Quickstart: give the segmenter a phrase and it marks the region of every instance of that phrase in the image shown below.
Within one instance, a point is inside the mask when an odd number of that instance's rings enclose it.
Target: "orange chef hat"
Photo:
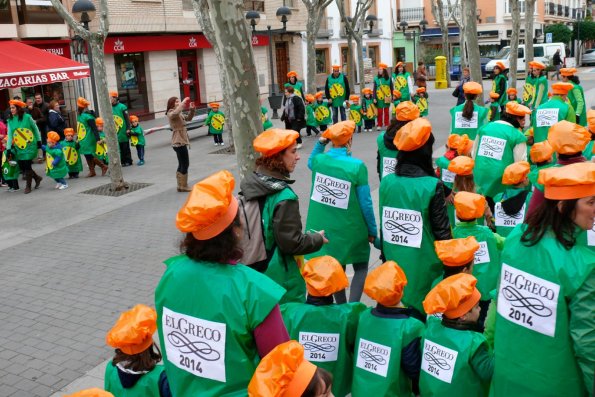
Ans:
[[[416,93],[424,93],[426,92],[426,88],[424,87],[420,87],[416,89]]]
[[[547,161],[552,159],[553,149],[550,144],[547,140],[533,144],[530,150],[530,158],[533,163],[539,163]]]
[[[413,151],[423,146],[428,140],[432,131],[431,123],[426,118],[418,118],[413,120],[398,130],[393,141],[398,150],[409,151]]]
[[[362,92],[364,95],[369,94],[371,95],[373,92],[372,88],[366,87],[362,89]]]
[[[543,169],[539,171],[538,182],[544,185],[545,189],[544,194],[547,199],[560,200],[578,199],[595,195],[595,163],[589,162],[581,162],[568,165],[561,167],[554,167]]]
[[[533,62],[529,62],[529,66],[538,69],[543,70],[547,67],[542,63],[537,61],[531,61]]]
[[[588,127],[591,133],[595,133],[595,110],[591,109],[590,108],[587,112],[587,115]]]
[[[401,92],[399,91],[401,90],[398,90],[394,89],[393,91],[393,95],[396,99],[400,99],[402,96]]]
[[[414,103],[410,101],[403,101],[398,104],[395,111],[397,120],[400,121],[409,121],[414,120],[420,117],[420,111],[418,107]]]
[[[473,262],[475,253],[480,247],[474,236],[470,236],[466,238],[459,238],[447,240],[439,240],[434,242],[436,254],[445,266],[454,267],[463,266]]]
[[[301,396],[311,381],[315,374],[317,367],[304,358],[304,349],[302,345],[296,341],[292,340],[279,345],[269,352],[260,362],[248,386],[248,397],[297,397]]]
[[[317,98],[318,99],[323,97],[324,96],[324,92],[322,91],[320,91],[315,94],[315,98]]]
[[[47,141],[48,141],[56,143],[60,141],[60,137],[59,134],[53,131],[51,131],[47,133]]]
[[[498,61],[495,66],[496,67],[498,67],[502,72],[506,70],[506,67],[504,63],[500,61]]]
[[[486,200],[484,196],[474,193],[462,191],[455,194],[454,201],[456,216],[461,220],[467,220],[469,221],[483,217],[485,210]]]
[[[388,67],[388,65],[384,63],[379,63],[378,66],[379,69],[387,69]]]
[[[423,303],[424,310],[429,314],[443,313],[445,317],[452,319],[460,317],[467,313],[479,302],[481,295],[475,286],[478,280],[472,275],[464,273],[459,273],[443,280],[434,287],[427,295]]]
[[[340,70],[341,68],[341,66],[339,65],[332,65],[332,69],[333,71]]]
[[[450,134],[447,140],[447,146],[451,149],[455,150],[458,148],[461,136],[456,134]]]
[[[359,102],[360,98],[358,95],[350,95],[349,100],[353,102]]]
[[[66,396],[64,397],[113,397],[115,396],[111,393],[98,388],[92,388],[88,389],[82,390]]]
[[[90,103],[89,101],[82,97],[78,97],[77,102],[77,107],[82,108],[84,108],[91,104]]]
[[[219,108],[220,106],[220,104],[216,102],[212,102],[207,105],[211,108]]]
[[[577,69],[575,68],[564,68],[560,69],[560,74],[567,77],[572,76],[577,72]]]
[[[307,102],[310,102],[311,103],[315,101],[315,96],[311,94],[307,94],[305,97]]]
[[[530,171],[530,164],[526,161],[519,161],[514,163],[507,166],[504,171],[502,178],[502,184],[507,185],[517,185],[525,180]]]
[[[104,122],[102,118],[101,117],[97,117],[95,120],[96,125],[104,125]]]
[[[298,75],[296,71],[291,71],[287,73],[287,78],[294,77],[296,77],[296,79]]]
[[[474,161],[471,157],[465,156],[458,156],[449,162],[448,170],[460,176],[465,176],[473,174],[474,165]]]
[[[138,116],[134,115],[130,115],[129,118],[130,122],[138,122],[139,120]]]
[[[343,146],[348,143],[352,136],[354,132],[356,126],[354,121],[350,120],[339,122],[329,127],[323,132],[322,137],[329,139],[334,145],[338,147]]]
[[[65,128],[64,131],[64,135],[67,136],[74,135],[75,133],[73,128]]]
[[[346,275],[341,265],[336,259],[331,256],[320,256],[307,261],[302,271],[302,275],[306,283],[307,290],[309,295],[317,297],[324,297],[329,296],[348,287],[349,283]]]
[[[153,335],[157,328],[156,324],[157,316],[155,309],[142,304],[138,304],[128,311],[122,313],[116,323],[106,335],[106,343],[112,347],[120,350],[126,354],[131,355],[138,354],[148,349],[153,343]]]
[[[9,100],[9,104],[18,107],[25,108],[27,106],[25,102],[18,100],[12,99],[14,100]]]
[[[489,97],[490,95],[490,98],[494,99],[498,99],[500,96],[500,94],[496,92],[492,92],[494,91],[490,92]]]
[[[405,286],[407,285],[407,279],[405,274],[395,261],[387,261],[370,272],[365,280],[364,291],[368,296],[382,305],[388,307],[397,305],[401,300]]]
[[[296,142],[299,136],[298,132],[291,130],[287,130],[275,128],[271,128],[261,133],[254,139],[253,144],[254,149],[265,157],[270,157],[284,150]]]
[[[197,240],[208,240],[218,235],[226,229],[233,221],[237,215],[238,207],[238,200],[232,195],[235,184],[233,176],[229,171],[223,170],[212,175],[195,184],[192,189],[185,203],[178,212],[176,218],[176,226],[181,232],[188,233],[192,233]]]
[[[466,94],[470,94],[477,95],[482,93],[483,89],[482,85],[476,82],[468,82],[463,85],[463,92]]]
[[[590,141],[591,135],[586,128],[577,124],[564,120],[562,120],[550,127],[547,139],[555,152],[566,155],[582,152]]]
[[[457,151],[458,155],[463,155],[467,156],[470,155],[474,142],[473,140],[469,139],[468,134],[464,134],[460,136],[459,145],[458,143]]]
[[[401,62],[399,62],[395,65],[395,69],[396,68],[400,66],[404,66],[403,67],[405,66],[403,62],[399,61]]]
[[[117,91],[111,90],[113,91],[109,91],[109,96],[111,97],[115,97],[115,98],[119,97],[119,95]]]
[[[517,89],[513,87],[509,87],[511,88],[508,88],[506,92],[507,92],[508,95],[512,94],[517,95]]]
[[[559,82],[552,84],[551,88],[554,95],[567,95],[569,91],[573,89],[574,85],[570,83],[564,82]]]
[[[506,113],[513,115],[522,117],[523,116],[531,114],[531,110],[527,107],[522,105],[515,101],[511,101],[506,103]]]

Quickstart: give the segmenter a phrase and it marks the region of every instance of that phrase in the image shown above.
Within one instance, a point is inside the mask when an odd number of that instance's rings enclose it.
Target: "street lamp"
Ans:
[[[275,83],[274,72],[272,42],[273,38],[272,37],[273,34],[281,34],[286,32],[286,24],[291,19],[292,13],[290,8],[284,6],[277,8],[276,15],[277,19],[284,25],[281,29],[272,29],[269,24],[266,31],[257,31],[256,26],[260,20],[260,13],[253,10],[247,12],[245,17],[249,22],[252,29],[252,34],[263,33],[267,33],[269,40],[268,46],[269,54],[270,81],[269,98],[268,96],[269,104],[273,112],[272,119],[278,119],[279,117],[277,112],[281,107],[282,100],[283,96],[278,93]]]
[[[421,35],[425,30],[428,24],[427,20],[423,19],[419,22],[419,34],[418,36],[418,32],[415,28],[411,34],[413,38],[414,44],[414,65],[413,67],[415,68],[417,64],[417,57],[416,52],[417,48],[417,37]],[[409,25],[407,21],[401,21],[399,24],[404,36],[407,29]]]
[[[364,31],[364,34],[369,34],[373,32],[373,28],[376,21],[377,23],[378,19],[374,14],[368,14],[365,19],[365,20],[369,27],[369,29],[368,31]]]
[[[73,5],[72,9],[72,13],[75,19],[82,23],[84,28],[89,32],[89,24],[93,19],[96,13],[96,9],[93,3],[89,0],[77,0]],[[87,52],[89,60],[90,74],[94,106],[96,111],[98,106],[96,91],[96,86],[94,72],[92,51],[90,47],[87,42]]]

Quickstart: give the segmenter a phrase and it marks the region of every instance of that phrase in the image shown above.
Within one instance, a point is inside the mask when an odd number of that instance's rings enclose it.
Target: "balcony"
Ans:
[[[451,12],[449,9],[448,5],[444,4],[442,8],[442,13],[444,18],[448,18]],[[462,7],[458,6],[454,9],[454,18],[459,19],[460,21],[461,17],[461,8]]]
[[[17,10],[19,22],[20,25],[41,24],[60,24],[64,25],[64,21],[55,10],[50,0],[18,0],[17,5]]]
[[[412,8],[402,8],[397,10],[397,16],[398,22],[405,21],[410,24],[416,24],[424,18],[424,7],[416,7]]]
[[[333,17],[323,17],[318,31],[317,37],[320,38],[330,38],[333,34]]]
[[[375,22],[372,31],[367,35],[370,37],[377,37],[383,34],[383,20],[382,18],[378,18]],[[366,30],[370,29],[367,25]]]

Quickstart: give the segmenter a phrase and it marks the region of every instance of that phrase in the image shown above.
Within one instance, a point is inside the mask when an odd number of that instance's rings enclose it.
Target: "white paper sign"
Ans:
[[[488,249],[488,245],[486,241],[480,241],[479,244],[479,249],[475,252],[474,263],[476,265],[490,262],[490,257]]]
[[[511,215],[506,214],[502,207],[502,202],[495,203],[495,225],[502,227],[509,227],[513,228],[517,225],[523,223],[525,215],[526,207],[525,203],[518,213]]]
[[[501,160],[503,156],[504,150],[506,146],[506,140],[489,136],[482,136],[478,152],[477,153],[478,156],[488,157],[497,160]]]
[[[450,384],[452,380],[458,352],[438,344],[426,339],[424,342],[422,357],[421,369],[430,375],[442,381]]]
[[[383,178],[388,175],[393,174],[395,173],[395,169],[397,164],[397,162],[396,158],[383,157],[382,172],[382,178]]]
[[[356,366],[367,371],[381,376],[386,377],[391,353],[391,347],[375,343],[364,339],[360,339],[357,351],[357,355]]]
[[[499,314],[507,320],[545,335],[553,337],[555,333],[559,290],[560,286],[551,282],[512,267],[503,263],[502,267],[497,309]]]
[[[595,246],[595,224],[593,229],[587,231],[588,246]]]
[[[471,119],[468,119],[464,118],[462,112],[455,112],[455,128],[463,128],[474,129],[478,128],[478,112],[474,111]]]
[[[558,119],[559,109],[557,108],[551,108],[549,109],[537,109],[536,114],[536,127],[550,127],[557,123]]]
[[[423,235],[423,219],[420,211],[388,207],[382,207],[382,219],[383,237],[384,241],[390,244],[419,248],[421,244]]]
[[[455,173],[450,171],[447,169],[441,169],[441,178],[443,182],[448,183],[454,183],[454,180],[456,175]]]
[[[311,199],[315,201],[329,206],[343,209],[347,209],[349,204],[350,191],[351,187],[351,182],[328,176],[320,173],[316,173],[314,181],[314,185],[312,191]]]
[[[337,357],[339,348],[340,337],[340,333],[321,333],[299,332],[299,342],[304,348],[304,356],[308,361],[321,362],[326,362],[337,361]]]
[[[175,312],[164,307],[161,321],[166,352],[168,361],[179,368],[201,378],[206,378],[226,383],[225,353],[226,333],[226,324],[214,322]]]

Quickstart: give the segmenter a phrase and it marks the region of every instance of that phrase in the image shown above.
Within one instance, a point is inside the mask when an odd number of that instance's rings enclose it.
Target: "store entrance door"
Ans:
[[[180,90],[180,99],[189,97],[191,101],[198,105],[201,102],[200,97],[198,74],[198,65],[196,51],[190,50],[186,50],[182,51],[178,51],[178,70]]]
[[[277,81],[280,93],[284,92],[284,86],[288,80],[287,75],[289,66],[288,55],[288,49],[287,42],[276,42],[275,45],[276,54],[277,72]]]

